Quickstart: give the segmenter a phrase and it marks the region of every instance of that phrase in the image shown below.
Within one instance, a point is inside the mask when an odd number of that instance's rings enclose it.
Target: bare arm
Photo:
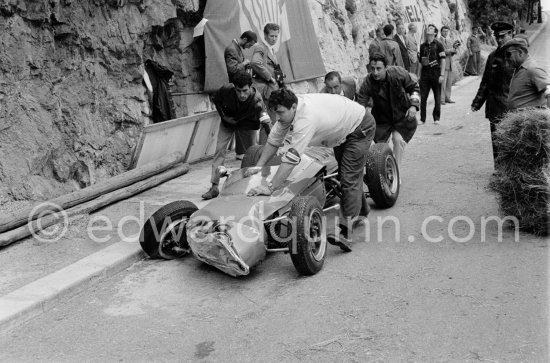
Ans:
[[[258,167],[264,166],[275,154],[279,148],[279,147],[274,146],[269,143],[266,143],[262,152],[262,154],[257,164]]]

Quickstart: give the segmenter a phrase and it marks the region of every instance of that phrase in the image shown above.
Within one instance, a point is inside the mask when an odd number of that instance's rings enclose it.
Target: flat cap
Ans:
[[[509,23],[500,21],[498,21],[491,24],[491,28],[493,31],[495,36],[504,35],[510,32],[514,29],[513,25]]]
[[[502,47],[503,50],[506,49],[513,47],[515,48],[519,48],[527,51],[529,46],[527,40],[523,38],[513,38],[505,43]]]

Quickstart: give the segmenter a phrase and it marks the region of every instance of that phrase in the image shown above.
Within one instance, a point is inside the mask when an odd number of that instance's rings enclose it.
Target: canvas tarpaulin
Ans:
[[[212,92],[228,81],[224,58],[224,49],[233,39],[238,38],[245,30],[252,30],[257,34],[259,43],[263,40],[263,29],[266,23],[275,23],[280,25],[280,31],[276,55],[286,76],[285,82],[290,82],[294,80],[309,79],[324,76],[326,71],[322,60],[307,1],[285,0],[208,0],[203,16],[208,20],[204,29],[206,60],[205,91]]]

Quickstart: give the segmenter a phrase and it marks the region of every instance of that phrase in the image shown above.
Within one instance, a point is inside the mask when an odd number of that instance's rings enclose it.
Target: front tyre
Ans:
[[[153,259],[173,259],[178,258],[190,253],[190,249],[187,240],[186,226],[190,216],[198,209],[193,202],[185,201],[175,201],[164,206],[158,210],[145,222],[140,235],[140,244],[143,250]]]
[[[364,180],[368,187],[370,196],[374,201],[377,207],[381,209],[389,208],[393,206],[397,200],[400,191],[399,172],[396,160],[391,149],[387,143],[378,143],[372,145],[367,156],[366,169]]]
[[[293,231],[293,239],[288,243],[292,261],[297,271],[303,275],[314,275],[322,269],[326,253],[327,244],[326,237],[323,233],[325,226],[325,222],[324,213],[320,204],[314,197],[297,197],[293,202],[289,215],[290,220],[292,225],[296,227]]]

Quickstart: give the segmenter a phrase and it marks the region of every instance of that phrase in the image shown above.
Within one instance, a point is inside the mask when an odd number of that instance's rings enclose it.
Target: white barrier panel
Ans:
[[[185,154],[185,162],[190,163],[206,159],[214,155],[220,119],[219,115],[216,110],[195,115],[180,118],[146,126],[143,130],[132,160],[131,169],[144,165],[152,161],[157,160],[166,155],[179,151]]]

